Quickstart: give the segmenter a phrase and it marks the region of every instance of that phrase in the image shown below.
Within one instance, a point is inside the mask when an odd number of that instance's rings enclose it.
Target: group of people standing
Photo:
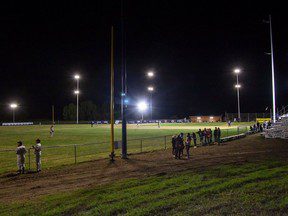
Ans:
[[[178,135],[173,135],[172,138],[172,155],[173,155],[175,159],[181,159],[181,157],[183,157],[184,148],[186,151],[186,155],[188,160],[190,157],[190,148],[192,147],[197,148],[197,137],[195,132],[190,133],[192,134],[188,133],[186,137],[186,140],[184,140],[184,135],[185,134],[181,133]],[[203,130],[199,129],[197,133],[199,137],[200,143],[202,145],[207,145],[212,143],[212,139],[214,134],[214,142],[219,144],[220,142],[221,135],[221,131],[219,127],[215,127],[215,129],[213,132],[209,127],[208,129],[204,128]]]
[[[214,137],[214,142],[219,144],[220,143],[221,135],[221,129],[216,127],[215,128],[213,132],[212,129],[208,128],[209,129],[204,128],[203,130],[199,129],[197,133],[199,137],[200,143],[202,145],[206,145],[211,144],[213,140],[213,135]]]
[[[17,163],[18,169],[17,173],[22,174],[26,173],[25,172],[25,159],[27,151],[25,146],[24,146],[22,141],[19,141],[17,142],[18,146],[16,150],[17,159]],[[32,149],[34,149],[35,158],[36,164],[36,168],[37,172],[40,172],[41,170],[41,148],[42,148],[40,139],[36,139],[36,144],[32,146]]]

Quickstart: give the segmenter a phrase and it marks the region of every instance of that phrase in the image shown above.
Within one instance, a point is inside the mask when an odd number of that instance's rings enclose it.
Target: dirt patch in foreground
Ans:
[[[266,160],[270,158],[277,158],[283,160],[287,160],[288,152],[288,144],[287,140],[266,140],[258,135],[253,135],[243,139],[234,141],[221,146],[215,146],[203,147],[191,150],[192,155],[190,160],[185,159],[177,160],[173,159],[170,150],[155,151],[148,153],[135,155],[131,155],[128,160],[122,160],[118,157],[113,164],[107,159],[97,160],[80,164],[42,171],[41,173],[29,174],[14,176],[0,175],[0,202],[10,202],[20,200],[29,200],[37,198],[40,196],[67,191],[71,191],[83,188],[87,188],[128,178],[141,178],[153,175],[167,173],[167,174],[181,171],[198,170],[204,170],[208,167],[226,164],[243,163],[251,161],[257,161]]]

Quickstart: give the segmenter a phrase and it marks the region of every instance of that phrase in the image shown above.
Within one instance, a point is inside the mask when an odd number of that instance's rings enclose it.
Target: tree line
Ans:
[[[98,106],[91,101],[84,101],[79,103],[79,120],[85,120],[89,121],[94,120],[105,120],[109,119],[109,115],[110,111],[109,108],[109,104],[105,103],[101,104],[103,105]],[[63,107],[63,119],[66,120],[74,120],[76,119],[76,115],[77,109],[76,104],[72,103],[71,103]]]

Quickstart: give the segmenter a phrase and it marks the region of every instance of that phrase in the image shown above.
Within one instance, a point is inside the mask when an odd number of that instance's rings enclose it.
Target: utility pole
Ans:
[[[127,94],[127,89],[126,62],[125,55],[126,57],[125,46],[125,39],[124,20],[124,0],[121,0],[121,41],[122,39],[121,48],[121,52],[122,50],[121,57],[121,77],[122,85],[121,100],[121,104],[122,124],[122,153],[121,155],[122,159],[127,159],[127,121],[126,117],[127,103],[127,98],[126,100]]]
[[[114,29],[112,25],[111,30],[111,60],[110,58],[111,63],[110,67],[111,73],[111,82],[110,102],[110,116],[111,134],[111,152],[110,156],[112,163],[114,160],[115,155],[114,150]]]

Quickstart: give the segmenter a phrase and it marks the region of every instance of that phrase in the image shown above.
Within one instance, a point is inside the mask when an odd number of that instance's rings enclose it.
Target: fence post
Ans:
[[[164,136],[164,141],[165,151],[167,149],[167,145],[166,136]]]
[[[76,155],[77,148],[75,143],[74,148],[74,157],[75,165],[77,162],[77,153]]]
[[[29,162],[28,167],[29,172],[30,170],[30,165],[31,161],[30,156],[30,147],[28,150],[28,164]]]
[[[140,139],[140,151],[142,154],[142,139]]]
[[[239,127],[238,125],[237,130],[238,136],[240,131],[239,132]]]

